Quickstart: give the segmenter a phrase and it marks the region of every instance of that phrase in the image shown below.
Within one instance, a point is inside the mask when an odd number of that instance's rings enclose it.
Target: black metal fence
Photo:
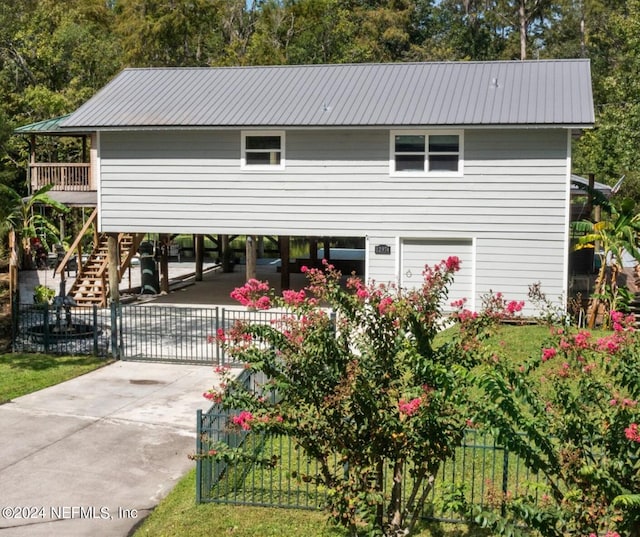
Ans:
[[[314,476],[320,473],[318,465],[304,454],[288,436],[267,436],[228,426],[229,418],[238,411],[222,409],[220,405],[213,405],[208,412],[198,411],[196,453],[204,456],[197,458],[196,473],[196,499],[198,503],[210,502],[303,509],[318,509],[325,503],[326,491],[314,484]],[[547,490],[541,477],[531,472],[519,457],[497,444],[491,433],[469,428],[465,433],[464,440],[451,459],[445,461],[439,471],[432,490],[429,494],[423,515],[425,519],[453,522],[464,522],[459,515],[447,508],[445,498],[487,509],[500,510],[510,498],[526,496],[536,499]],[[231,447],[243,446],[263,460],[278,460],[275,466],[266,466],[241,462],[231,464],[205,457],[217,441],[223,441]],[[263,379],[257,382],[245,371],[240,378],[246,386],[251,388],[265,384]],[[338,458],[336,453],[335,464],[338,470]]]
[[[109,356],[117,352],[114,328],[116,324],[115,310],[96,308],[78,308],[66,306],[56,306],[45,304],[14,305],[13,320],[13,351],[18,352],[40,352],[50,354]]]
[[[105,357],[109,356],[127,360],[198,364],[226,364],[233,365],[215,336],[219,329],[228,330],[237,321],[250,321],[256,323],[272,323],[286,314],[276,311],[251,311],[221,307],[205,308],[152,305],[113,305],[109,308],[83,308],[42,304],[22,304],[14,307],[13,350],[19,352],[41,352],[55,354],[92,354]]]

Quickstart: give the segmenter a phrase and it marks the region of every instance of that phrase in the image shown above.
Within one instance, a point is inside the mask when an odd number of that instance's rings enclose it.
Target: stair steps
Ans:
[[[96,305],[100,307],[105,307],[109,296],[108,271],[108,238],[106,234],[100,234],[96,246],[86,261],[79,267],[77,276],[67,295],[75,301],[77,306],[86,307]],[[130,264],[143,237],[143,234],[133,234],[121,233],[118,237],[118,243],[120,262],[118,270],[118,278],[120,282],[125,270]]]

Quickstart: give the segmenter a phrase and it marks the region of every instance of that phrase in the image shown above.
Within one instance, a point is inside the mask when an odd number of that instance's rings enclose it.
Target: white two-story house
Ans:
[[[471,62],[193,68],[126,69],[58,126],[60,132],[84,133],[91,138],[91,171],[97,195],[98,227],[103,232],[273,235],[308,237],[363,237],[365,247],[365,278],[411,286],[420,284],[424,263],[435,263],[450,255],[458,255],[463,263],[451,293],[451,299],[467,297],[470,308],[479,307],[480,296],[491,290],[525,301],[529,285],[539,281],[548,297],[567,296],[572,138],[595,122],[588,60],[551,60],[547,61]]]

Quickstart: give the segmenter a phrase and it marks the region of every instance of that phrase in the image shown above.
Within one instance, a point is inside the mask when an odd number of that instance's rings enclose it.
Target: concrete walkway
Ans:
[[[17,399],[0,407],[0,537],[63,536],[125,537],[195,463],[187,458],[195,451],[195,413],[198,408],[208,408],[208,403],[201,395],[217,381],[212,367],[128,362],[117,362],[86,375]]]

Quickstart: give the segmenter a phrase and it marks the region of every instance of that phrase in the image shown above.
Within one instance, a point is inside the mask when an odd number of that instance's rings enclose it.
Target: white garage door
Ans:
[[[425,264],[432,266],[451,256],[456,256],[461,260],[460,269],[454,276],[454,282],[450,288],[447,302],[443,306],[445,310],[450,310],[449,304],[453,301],[464,298],[468,299],[466,307],[471,309],[474,307],[472,294],[473,284],[473,246],[471,240],[448,240],[406,240],[402,241],[401,262],[401,285],[406,288],[412,288],[419,287],[423,281],[423,272]]]

